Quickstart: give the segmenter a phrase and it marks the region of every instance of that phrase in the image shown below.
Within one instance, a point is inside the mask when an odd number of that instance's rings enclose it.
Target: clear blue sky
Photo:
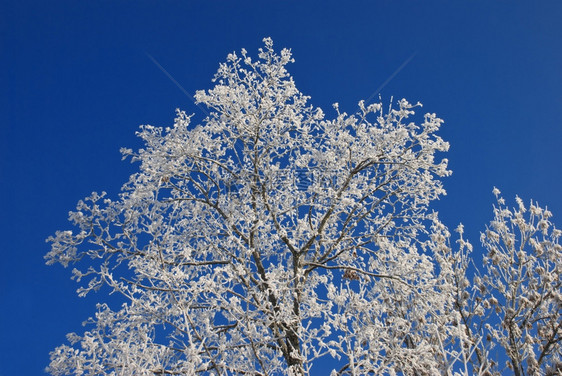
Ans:
[[[510,203],[516,193],[526,201],[532,198],[549,207],[562,228],[562,153],[562,3],[558,1],[347,1],[38,1],[0,1],[0,375],[40,375],[48,362],[48,352],[65,341],[66,332],[82,332],[81,322],[94,313],[94,303],[104,295],[78,299],[69,269],[44,266],[43,256],[49,249],[44,239],[57,230],[68,228],[66,217],[77,201],[91,192],[105,190],[114,196],[136,166],[120,161],[119,147],[140,147],[134,134],[140,124],[171,126],[176,107],[201,115],[191,101],[147,57],[150,53],[189,92],[210,88],[213,74],[229,52],[245,48],[254,55],[264,36],[271,36],[278,48],[290,47],[297,62],[289,66],[298,87],[330,116],[332,102],[339,102],[342,110],[354,112],[358,100],[367,98],[413,54],[411,61],[382,89],[381,96],[387,102],[391,96],[424,103],[424,111],[436,113],[446,121],[440,134],[452,144],[447,156],[454,174],[444,182],[449,195],[435,205],[450,228],[462,221],[473,244],[478,245],[479,232],[492,217],[493,186],[500,188]]]

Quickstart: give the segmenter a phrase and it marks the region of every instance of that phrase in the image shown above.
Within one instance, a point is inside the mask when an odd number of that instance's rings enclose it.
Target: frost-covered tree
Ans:
[[[298,91],[285,66],[292,61],[289,49],[276,53],[269,38],[255,61],[243,49],[240,55],[230,54],[215,76],[213,90],[196,92],[196,100],[209,108],[210,115],[194,126],[191,117],[179,110],[173,128],[142,127],[139,135],[147,145],[139,151],[123,150],[124,155],[140,162],[140,171],[133,175],[116,201],[95,193],[80,203],[70,217],[77,230],[56,232],[47,263],[75,264],[74,277],[85,284],[78,291],[82,295],[106,285],[128,300],[119,310],[102,303],[84,335],[69,334],[70,346],[61,346],[51,354],[51,374],[118,374],[143,375],[166,374],[309,374],[318,359],[333,358],[340,374],[395,372],[414,374],[442,368],[437,355],[436,334],[448,339],[447,299],[443,299],[430,253],[434,242],[425,233],[432,216],[427,205],[444,193],[439,177],[448,175],[447,160],[435,161],[436,152],[447,150],[448,144],[434,134],[443,122],[433,114],[425,114],[418,125],[411,119],[417,106],[402,100],[385,111],[381,104],[363,105],[357,114],[336,113],[335,119],[327,119],[322,111],[307,104],[308,98]]]
[[[495,374],[503,374],[505,369],[517,376],[554,374],[561,369],[562,359],[562,246],[558,243],[562,233],[549,221],[553,214],[532,202],[527,208],[520,198],[516,198],[517,208],[508,209],[498,189],[494,189],[498,205],[494,209],[494,218],[480,238],[486,252],[483,261],[484,270],[479,270],[472,283],[468,283],[465,261],[463,271],[459,274],[456,304],[462,317],[468,336],[473,340],[479,337],[483,342],[472,360],[480,367],[485,367]],[[487,351],[487,357],[482,349]]]
[[[226,63],[220,65],[211,90],[196,92],[197,103],[208,107],[209,115],[196,124],[192,117],[179,110],[172,128],[142,127],[139,134],[146,146],[137,152],[123,148],[123,155],[141,164],[139,172],[131,176],[116,201],[95,192],[69,214],[75,230],[61,231],[49,239],[52,248],[46,257],[48,264],[74,265],[73,276],[80,284],[80,296],[103,287],[123,297],[122,307],[103,302],[82,335],[68,334],[69,343],[53,350],[48,371],[54,375],[309,375],[329,363],[333,375],[422,375],[485,374],[493,368],[487,360],[489,346],[483,340],[483,326],[474,328],[473,315],[465,313],[470,289],[467,276],[469,243],[460,238],[460,251],[452,251],[449,232],[428,205],[445,193],[440,178],[449,175],[446,159],[438,160],[436,155],[449,147],[436,133],[443,122],[434,113],[416,117],[414,111],[421,107],[402,100],[387,107],[360,102],[358,113],[348,114],[335,107],[333,119],[307,103],[309,98],[299,92],[285,67],[292,61],[290,50],[274,51],[271,39],[266,39],[256,61],[245,52],[229,54]],[[558,349],[559,334],[552,335],[552,325],[533,322],[544,333],[545,357],[552,358]],[[509,328],[497,332],[499,344],[510,333]],[[491,278],[488,289],[500,286]],[[554,264],[542,265],[549,274]]]

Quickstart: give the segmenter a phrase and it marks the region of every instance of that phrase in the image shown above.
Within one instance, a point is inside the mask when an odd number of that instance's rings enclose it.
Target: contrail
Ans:
[[[145,50],[145,53],[150,60],[172,81],[197,107],[204,113],[208,116],[209,116],[209,114],[200,104],[196,103],[196,102],[195,98],[186,91],[173,77],[154,57],[147,52]]]
[[[416,51],[411,55],[385,80],[373,93],[365,102],[366,106],[376,95],[380,93],[380,92],[397,74],[414,58],[417,53],[417,51]]]

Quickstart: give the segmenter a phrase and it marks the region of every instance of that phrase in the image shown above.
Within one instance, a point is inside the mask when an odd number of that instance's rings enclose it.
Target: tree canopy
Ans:
[[[173,126],[166,129],[145,125],[138,133],[146,145],[139,151],[123,149],[123,155],[139,163],[139,172],[131,176],[116,201],[98,192],[80,202],[70,218],[75,230],[56,232],[46,258],[48,264],[74,265],[73,277],[80,282],[79,295],[107,286],[127,300],[120,308],[101,303],[85,334],[68,334],[69,344],[53,350],[48,371],[55,375],[193,375],[197,374],[310,375],[324,359],[334,364],[332,375],[397,374],[411,375],[499,373],[505,367],[489,355],[500,347],[517,375],[543,372],[560,360],[561,321],[560,234],[549,221],[550,213],[535,204],[510,211],[499,194],[494,220],[481,239],[488,252],[485,272],[469,280],[471,245],[460,236],[454,251],[450,234],[429,205],[445,193],[440,179],[449,175],[447,160],[439,156],[449,145],[436,134],[443,122],[434,114],[417,115],[422,106],[403,99],[387,106],[360,102],[357,113],[347,114],[334,105],[334,118],[308,103],[309,98],[298,91],[286,67],[293,61],[290,50],[275,51],[268,37],[255,60],[245,51],[229,54],[226,62],[220,65],[211,90],[196,92],[196,102],[207,107],[210,115],[198,122],[179,109]]]

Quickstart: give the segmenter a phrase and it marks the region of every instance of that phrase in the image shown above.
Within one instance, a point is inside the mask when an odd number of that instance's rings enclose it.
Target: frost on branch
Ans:
[[[435,152],[447,151],[449,145],[435,134],[443,121],[431,113],[414,120],[418,106],[402,100],[385,112],[382,104],[360,105],[360,112],[351,115],[338,111],[332,120],[307,103],[309,98],[299,92],[285,66],[293,61],[289,49],[277,54],[268,38],[255,61],[245,52],[229,54],[214,78],[214,89],[196,92],[196,100],[209,108],[210,115],[195,126],[191,117],[179,110],[173,127],[164,129],[146,125],[138,133],[146,145],[139,152],[123,149],[141,167],[124,186],[117,201],[95,193],[81,203],[69,217],[76,229],[57,233],[49,239],[52,247],[46,263],[74,264],[74,276],[81,284],[80,295],[105,285],[128,300],[120,309],[102,304],[83,335],[70,335],[70,344],[54,350],[48,370],[53,374],[124,374],[128,375],[203,374],[304,375],[314,371],[316,361],[332,361],[336,374],[388,373],[425,374],[448,370],[459,352],[448,347],[459,328],[453,316],[450,282],[452,269],[437,263],[431,254],[447,252],[445,229],[428,210],[429,203],[445,193],[439,178],[449,175],[446,159],[438,160]]]

